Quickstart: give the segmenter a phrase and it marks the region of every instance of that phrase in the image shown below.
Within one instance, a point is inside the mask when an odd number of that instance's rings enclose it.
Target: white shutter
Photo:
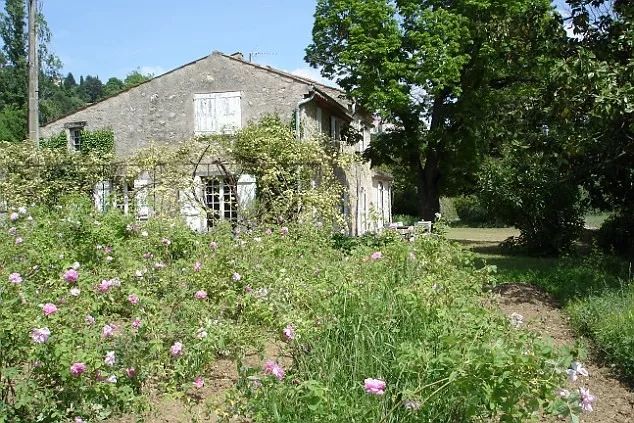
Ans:
[[[147,199],[148,194],[147,189],[150,183],[150,179],[146,172],[138,179],[134,180],[134,185],[136,204],[137,218],[141,220],[147,220],[150,215],[150,208],[148,204]]]
[[[239,92],[231,92],[229,93],[220,93],[216,95],[216,131],[223,133],[232,133],[241,128],[242,124],[241,107],[241,97]]]
[[[206,229],[206,222],[205,213],[201,205],[200,200],[202,200],[202,180],[200,176],[195,176],[192,189],[187,189],[179,192],[181,201],[181,212],[187,224],[193,231],[200,232],[204,232]]]
[[[195,94],[194,98],[195,108],[195,131],[196,135],[200,135],[213,133],[217,131],[216,120],[215,122],[216,108],[216,100],[214,94]]]
[[[256,178],[252,175],[244,174],[239,177],[237,184],[237,192],[239,204],[239,211],[247,210],[254,205],[255,200],[256,196]]]
[[[230,133],[241,128],[242,124],[241,103],[241,92],[228,92],[224,93],[194,94],[195,126],[195,134],[198,135],[224,133]]]
[[[108,181],[99,181],[95,186],[94,191],[94,195],[95,206],[98,211],[103,212],[107,211],[107,202],[110,195],[111,189],[111,183]]]

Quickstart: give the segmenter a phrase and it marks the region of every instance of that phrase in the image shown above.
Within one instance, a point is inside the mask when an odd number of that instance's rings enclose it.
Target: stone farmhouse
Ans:
[[[341,148],[362,152],[368,147],[373,129],[372,116],[345,99],[343,91],[282,71],[245,61],[240,53],[229,55],[215,52],[208,56],[182,66],[125,91],[49,123],[41,128],[41,137],[49,137],[65,131],[69,150],[79,150],[82,130],[110,129],[115,137],[115,157],[123,160],[151,143],[166,144],[182,142],[199,135],[223,133],[234,131],[267,115],[275,114],[289,122],[294,120],[303,137],[314,131],[339,140],[344,125],[351,125],[363,135],[355,146],[346,145]],[[367,162],[338,173],[348,192],[342,200],[342,207],[347,219],[350,233],[356,235],[378,230],[391,223],[392,179],[389,175],[371,168]],[[217,218],[240,220],[240,207],[254,199],[257,182],[251,175],[241,175],[234,187],[214,168],[201,166],[195,177],[202,187],[198,195],[206,210],[201,210],[190,202],[183,201],[182,212],[191,228],[202,231]],[[105,181],[96,192],[97,202],[102,201],[113,187]],[[146,205],[137,204],[136,212],[140,218],[146,218],[151,212]],[[150,177],[146,174],[134,181],[134,190],[147,185]]]

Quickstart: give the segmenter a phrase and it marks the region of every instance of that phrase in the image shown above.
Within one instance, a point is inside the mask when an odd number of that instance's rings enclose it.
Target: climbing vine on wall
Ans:
[[[62,148],[66,148],[68,144],[66,133],[63,131],[58,134],[52,136],[48,138],[44,138],[40,140],[40,146],[46,148],[53,149]]]
[[[108,129],[101,129],[93,131],[82,130],[81,135],[81,146],[80,148],[82,153],[98,153],[105,154],[114,152],[114,134],[112,130]]]
[[[258,215],[264,220],[298,221],[315,219],[326,222],[341,223],[341,204],[344,188],[335,176],[335,170],[344,168],[353,160],[352,156],[340,152],[332,142],[324,137],[315,137],[298,141],[295,132],[277,116],[269,116],[256,123],[251,124],[234,135],[221,138],[219,143],[232,158],[241,166],[243,173],[254,175],[257,182]]]

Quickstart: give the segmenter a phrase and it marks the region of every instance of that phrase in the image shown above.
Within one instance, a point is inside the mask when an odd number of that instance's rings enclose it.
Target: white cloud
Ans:
[[[318,70],[310,67],[299,68],[294,70],[289,73],[296,75],[300,77],[312,80],[325,85],[335,87],[339,86],[333,81],[323,77]]]
[[[144,75],[151,74],[154,76],[158,76],[161,75],[167,71],[162,67],[160,66],[142,66],[137,69],[140,73]]]

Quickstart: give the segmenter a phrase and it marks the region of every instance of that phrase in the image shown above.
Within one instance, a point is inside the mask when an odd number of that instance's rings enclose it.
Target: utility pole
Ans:
[[[39,70],[37,40],[37,0],[28,0],[28,15],[29,23],[28,27],[29,33],[29,79],[28,94],[29,98],[28,105],[28,114],[29,136],[31,140],[35,141],[39,148]]]

